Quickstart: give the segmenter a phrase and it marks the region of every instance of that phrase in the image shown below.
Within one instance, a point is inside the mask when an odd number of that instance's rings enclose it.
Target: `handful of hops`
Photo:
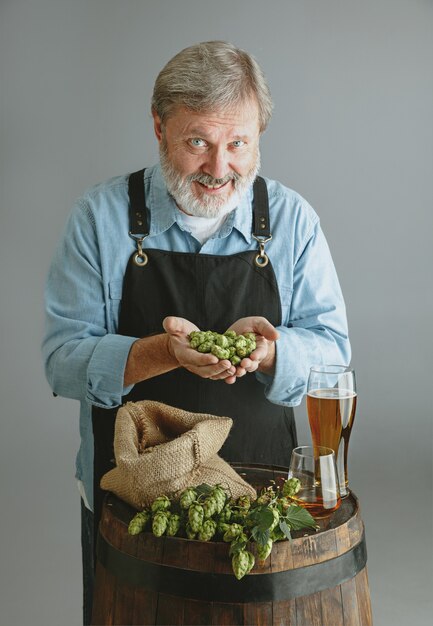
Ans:
[[[191,347],[202,353],[211,353],[221,360],[227,359],[235,366],[239,364],[243,358],[248,357],[256,348],[256,335],[252,332],[241,335],[237,335],[234,331],[228,330],[223,334],[208,330],[210,331],[192,331],[189,336],[190,344]]]
[[[148,529],[157,537],[164,535],[186,537],[191,540],[209,541],[214,540],[230,543],[229,553],[233,571],[238,581],[251,571],[257,558],[259,563],[263,563],[271,553],[274,542],[291,538],[290,531],[307,527],[316,528],[315,520],[306,509],[291,502],[291,498],[301,488],[298,479],[291,478],[285,481],[281,487],[271,486],[263,490],[257,499],[253,499],[246,495],[233,499],[220,484],[214,486],[203,484],[196,487],[189,487],[181,492],[178,499],[172,500],[164,496],[157,497],[148,509],[138,512],[130,521],[128,531],[132,536]]]

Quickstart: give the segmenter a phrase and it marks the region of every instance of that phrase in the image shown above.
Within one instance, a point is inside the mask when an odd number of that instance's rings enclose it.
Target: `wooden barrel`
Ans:
[[[256,564],[250,573],[238,582],[232,571],[228,543],[214,541],[208,542],[172,537],[155,538],[149,531],[133,537],[127,533],[127,526],[135,511],[109,493],[105,502],[99,529],[92,625],[191,625],[338,626],[370,626],[372,621],[367,573],[364,527],[356,497],[352,494],[343,500],[340,508],[326,520],[320,520],[320,531],[306,530],[291,533],[294,540],[275,543],[270,556],[262,566]],[[236,470],[257,488],[269,485],[270,480],[277,480],[285,476],[281,469],[255,466],[237,466]]]

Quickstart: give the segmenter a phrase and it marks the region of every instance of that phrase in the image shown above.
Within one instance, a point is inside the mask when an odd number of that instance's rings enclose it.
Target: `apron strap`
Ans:
[[[129,205],[129,215],[130,235],[136,235],[140,234],[145,236],[149,233],[147,217],[147,208],[145,203],[144,182],[143,180],[145,169],[142,169],[129,175],[128,183]]]
[[[266,183],[263,178],[258,176],[254,182],[253,189],[254,193],[253,208],[253,213],[254,217],[253,222],[253,233],[255,237],[266,238],[271,237],[270,227],[268,195]]]
[[[149,232],[147,216],[147,208],[145,202],[144,184],[143,180],[145,168],[131,174],[128,181],[129,207],[129,215],[130,235],[142,235],[147,236]],[[254,194],[253,207],[253,233],[256,237],[267,238],[271,236],[270,230],[269,207],[267,188],[264,178],[256,177],[253,187]]]

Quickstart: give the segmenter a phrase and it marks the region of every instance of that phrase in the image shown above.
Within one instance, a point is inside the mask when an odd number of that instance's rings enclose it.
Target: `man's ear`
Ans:
[[[152,110],[152,114],[154,121],[154,129],[155,135],[159,143],[161,142],[163,136],[162,125],[161,119],[155,110]]]

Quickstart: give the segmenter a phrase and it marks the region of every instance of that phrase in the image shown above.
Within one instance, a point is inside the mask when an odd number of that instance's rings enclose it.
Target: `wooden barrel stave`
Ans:
[[[270,602],[212,602],[163,593],[125,583],[107,570],[98,561],[92,624],[169,625],[225,625],[314,626],[370,626],[372,622],[367,571],[366,567],[352,578],[334,587],[303,596]],[[127,505],[110,496],[104,506],[100,529],[106,540],[118,550],[146,562],[165,565],[193,571],[233,575],[227,545],[221,542],[202,542],[170,537],[157,538],[148,532],[132,537],[127,532],[127,524],[133,512]],[[342,508],[326,521],[322,522],[321,532],[310,531],[293,533],[294,541],[276,542],[269,558],[262,564],[257,562],[250,575],[281,572],[330,560],[347,552],[361,540],[364,530],[356,497],[344,499]],[[248,473],[248,481],[257,486],[261,480],[268,485],[269,472],[264,480],[262,472],[257,470],[252,478]]]

